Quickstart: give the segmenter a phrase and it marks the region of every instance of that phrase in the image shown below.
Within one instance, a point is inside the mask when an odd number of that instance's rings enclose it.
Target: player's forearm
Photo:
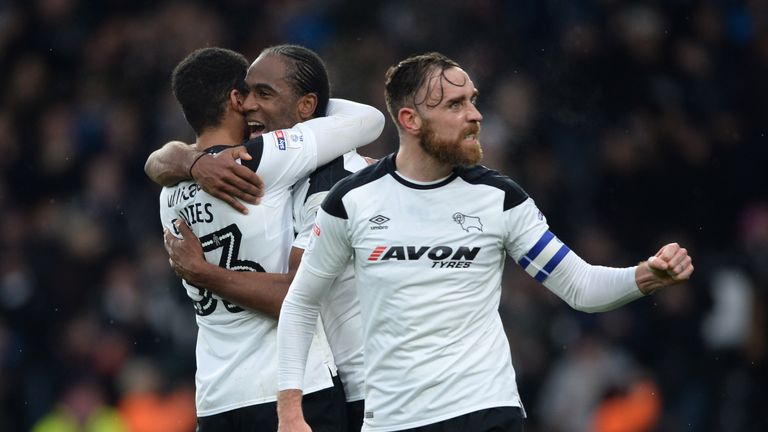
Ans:
[[[277,335],[278,361],[278,390],[301,389],[309,351],[319,314],[320,302],[329,288],[333,279],[318,276],[307,270],[306,266],[302,263],[283,303],[278,324]]]
[[[190,179],[189,172],[191,166],[194,162],[202,153],[196,149],[193,145],[189,145],[179,141],[172,141],[167,143],[162,147],[151,154],[145,163],[145,173],[152,181],[163,186],[172,186],[184,180]]]
[[[290,389],[286,390],[278,391],[277,409],[278,417],[282,427],[304,421],[301,401],[302,403],[302,391],[298,389]]]
[[[186,278],[188,282],[197,287],[206,289],[240,306],[267,314],[275,319],[279,318],[280,310],[293,276],[289,274],[254,272],[239,272],[226,269],[206,262],[202,267]]]
[[[658,276],[653,273],[646,260],[642,262],[636,267],[635,278],[637,284],[640,290],[646,295],[648,295],[665,286],[663,282]]]
[[[575,309],[586,312],[600,312],[614,309],[639,298],[643,295],[635,280],[635,267],[623,268],[615,268],[591,265],[587,263],[571,251],[544,284]]]

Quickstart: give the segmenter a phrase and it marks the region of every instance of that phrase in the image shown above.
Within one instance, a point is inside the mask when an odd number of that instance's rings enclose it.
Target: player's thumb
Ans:
[[[177,230],[178,230],[182,237],[186,239],[191,233],[191,231],[187,224],[181,219],[177,219],[175,222]]]
[[[664,260],[663,259],[656,256],[650,256],[647,261],[650,268],[656,270],[662,271],[666,271],[668,268],[668,263]]]
[[[247,160],[251,160],[252,158],[246,147],[241,145],[242,146],[239,146],[235,149],[234,154],[235,159]]]

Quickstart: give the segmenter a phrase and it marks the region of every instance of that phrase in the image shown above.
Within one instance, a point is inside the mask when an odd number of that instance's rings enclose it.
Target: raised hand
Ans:
[[[692,259],[688,254],[688,250],[675,243],[670,243],[662,247],[656,254],[640,264],[636,272],[636,280],[641,291],[645,294],[649,294],[654,292],[660,288],[684,282],[690,278],[694,270]]]

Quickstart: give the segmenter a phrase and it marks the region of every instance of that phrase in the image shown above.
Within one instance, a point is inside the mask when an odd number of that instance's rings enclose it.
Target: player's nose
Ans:
[[[250,94],[244,100],[242,105],[244,110],[249,111],[258,111],[260,108],[260,106],[256,100],[257,99]]]
[[[469,121],[476,122],[481,122],[483,118],[483,117],[478,108],[473,104],[469,104],[468,119]]]

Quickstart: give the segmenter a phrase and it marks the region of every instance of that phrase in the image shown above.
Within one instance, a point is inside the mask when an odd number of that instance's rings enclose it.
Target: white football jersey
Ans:
[[[609,310],[643,296],[634,280],[635,268],[612,268],[590,265],[582,260],[550,232],[545,218],[525,192],[511,179],[485,167],[457,168],[448,178],[426,184],[411,181],[396,173],[394,154],[380,161],[338,182],[322,203],[302,262],[281,309],[278,337],[280,389],[300,389],[306,350],[310,344],[320,302],[329,288],[329,283],[353,258],[364,333],[365,375],[365,415],[363,431],[386,431],[416,428],[492,407],[521,406],[507,340],[498,311],[505,256],[509,255],[527,272],[576,309],[594,311]]]
[[[364,377],[362,323],[360,315],[360,308],[354,283],[354,269],[351,259],[343,272],[337,277],[323,300],[320,312],[325,332],[349,402],[364,399]],[[319,168],[307,178],[298,183],[294,191],[294,216],[297,234],[293,247],[306,249],[318,210],[322,201],[335,183],[352,173],[364,168],[368,165],[365,159],[354,151],[352,151]]]
[[[162,190],[160,197],[160,212],[162,224],[178,236],[172,221],[181,217],[201,241],[207,260],[222,267],[237,271],[287,272],[291,245],[294,237],[291,193],[293,185],[316,169],[319,165],[377,138],[383,129],[384,119],[382,113],[374,108],[348,101],[331,100],[329,115],[298,124],[291,129],[274,131],[245,144],[253,160],[241,161],[260,175],[267,187],[259,205],[247,205],[250,214],[245,215],[206,193],[194,182],[186,181]],[[183,282],[189,296],[194,302],[198,325],[196,389],[197,416],[207,416],[246,406],[275,401],[277,390],[277,372],[276,319],[256,311],[245,310],[206,290],[200,289]],[[333,386],[329,368],[335,373],[335,366],[322,330],[320,326],[312,343],[303,381],[309,392]]]
[[[428,185],[412,183],[395,173],[394,158],[390,156],[340,183],[328,196],[317,218],[319,236],[331,238],[309,246],[306,265],[319,271],[335,269],[340,258],[348,256],[349,246],[353,249],[358,291],[364,325],[366,386],[365,429],[373,431],[415,428],[490,407],[522,405],[517,388],[509,346],[498,311],[500,301],[501,279],[506,254],[519,258],[549,229],[546,222],[522,189],[509,179],[482,167],[460,169],[443,181]],[[326,247],[340,246],[342,250],[335,254]]]

